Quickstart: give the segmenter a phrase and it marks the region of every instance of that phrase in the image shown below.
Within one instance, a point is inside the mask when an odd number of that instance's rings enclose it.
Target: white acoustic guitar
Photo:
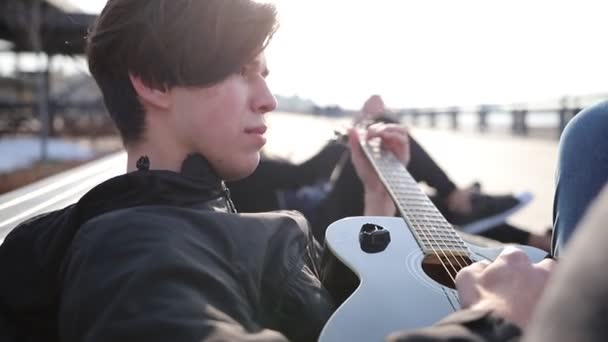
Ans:
[[[454,285],[455,274],[462,268],[482,259],[494,260],[503,248],[484,248],[466,243],[440,213],[402,164],[388,151],[380,147],[378,139],[367,142],[361,139],[364,151],[392,196],[402,217],[355,217],[338,220],[327,228],[325,244],[328,252],[324,259],[326,265],[339,263],[346,272],[336,272],[338,279],[324,282],[329,289],[337,283],[346,283],[349,277],[355,278],[352,294],[346,293],[338,301],[344,300],[326,324],[319,338],[320,342],[365,341],[383,341],[391,332],[430,326],[461,307]],[[534,262],[542,260],[548,253],[532,247],[520,246]],[[329,273],[341,267],[327,267]],[[332,278],[324,274],[325,279]]]

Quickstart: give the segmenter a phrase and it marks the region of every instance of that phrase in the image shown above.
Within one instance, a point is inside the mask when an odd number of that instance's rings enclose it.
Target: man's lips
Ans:
[[[263,135],[267,131],[267,127],[263,125],[264,126],[260,126],[249,128],[248,127],[245,131],[245,133],[250,134],[256,134]]]

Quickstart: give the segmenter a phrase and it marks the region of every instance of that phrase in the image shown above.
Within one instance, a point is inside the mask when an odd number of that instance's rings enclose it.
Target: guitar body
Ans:
[[[321,334],[319,341],[326,342],[351,341],[383,341],[390,333],[402,330],[430,326],[460,308],[456,289],[442,285],[429,276],[423,267],[424,253],[408,226],[403,218],[383,217],[353,217],[340,220],[329,226],[326,235],[326,247],[334,256],[356,274],[360,282],[355,291],[345,300],[328,321]],[[382,227],[390,232],[390,242],[383,251],[375,253],[364,252],[360,246],[359,235],[362,225],[372,223]],[[483,248],[467,244],[471,253],[469,261],[494,260],[503,248]],[[534,262],[541,261],[547,253],[531,247],[520,246]]]

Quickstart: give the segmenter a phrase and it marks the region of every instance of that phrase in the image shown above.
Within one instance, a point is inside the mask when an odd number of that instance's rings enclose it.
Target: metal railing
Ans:
[[[421,124],[421,118],[426,119],[428,124],[431,128],[437,127],[439,119],[448,119],[450,129],[456,130],[461,129],[461,119],[465,114],[476,118],[475,126],[478,131],[485,132],[492,128],[490,122],[490,117],[495,115],[510,116],[510,130],[512,134],[526,136],[530,131],[530,116],[554,116],[555,127],[547,127],[554,130],[555,137],[559,137],[569,121],[578,113],[586,107],[598,102],[608,99],[608,94],[599,94],[576,97],[565,97],[559,100],[540,103],[521,103],[501,105],[484,105],[464,107],[452,107],[434,108],[430,107],[424,108],[411,108],[399,110],[395,112],[402,120],[415,126]]]

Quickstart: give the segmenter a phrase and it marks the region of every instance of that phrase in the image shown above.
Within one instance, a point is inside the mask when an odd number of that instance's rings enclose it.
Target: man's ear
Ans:
[[[171,101],[170,92],[167,90],[162,90],[151,87],[144,83],[141,78],[132,74],[129,74],[130,81],[137,94],[141,99],[143,101],[142,105],[155,107],[163,109],[167,109],[171,106]]]

